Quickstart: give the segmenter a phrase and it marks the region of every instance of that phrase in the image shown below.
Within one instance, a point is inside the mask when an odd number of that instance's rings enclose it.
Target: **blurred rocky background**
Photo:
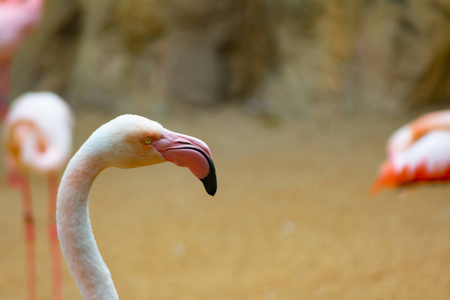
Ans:
[[[450,0],[91,0],[47,0],[43,23],[22,49],[14,64],[13,97],[28,90],[52,90],[61,94],[75,107],[84,107],[120,113],[137,110],[153,113],[164,113],[179,104],[198,107],[213,107],[232,102],[260,112],[290,115],[294,117],[309,115],[327,115],[337,112],[350,113],[363,111],[394,115],[429,105],[450,102]]]

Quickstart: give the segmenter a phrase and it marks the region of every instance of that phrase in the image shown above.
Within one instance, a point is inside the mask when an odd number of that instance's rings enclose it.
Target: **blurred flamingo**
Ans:
[[[387,145],[388,159],[382,164],[377,178],[372,187],[372,193],[376,193],[381,189],[385,187],[395,187],[408,184],[423,182],[432,182],[450,180],[450,110],[429,113],[419,118],[395,131],[389,140]]]
[[[158,123],[137,115],[122,115],[99,127],[86,141],[70,161],[62,178],[58,194],[57,207],[57,225],[62,251],[70,272],[74,278],[82,295],[83,299],[113,300],[118,298],[109,270],[103,260],[97,246],[90,223],[88,204],[88,197],[90,189],[97,175],[107,167],[132,168],[156,164],[166,161],[172,162],[179,166],[188,167],[203,183],[207,192],[211,195],[215,194],[217,187],[215,169],[208,146],[202,141],[192,137],[172,132],[164,128]]]
[[[72,149],[72,129],[74,122],[70,108],[59,96],[50,92],[41,92],[37,93],[28,93],[18,98],[13,102],[4,122],[3,133],[3,141],[6,148],[6,161],[9,173],[8,180],[11,186],[20,190],[22,195],[23,214],[25,226],[27,277],[28,299],[36,299],[35,246],[35,231],[28,173],[33,172],[46,175],[48,179],[48,230],[52,263],[53,299],[62,299],[61,260],[56,227],[56,200],[58,184],[58,171],[63,168],[68,159]]]
[[[13,57],[18,50],[23,41],[32,31],[36,27],[40,21],[44,4],[44,0],[28,0],[24,1],[18,0],[0,0],[0,120],[2,120],[7,113],[9,92],[10,88],[10,74]]]

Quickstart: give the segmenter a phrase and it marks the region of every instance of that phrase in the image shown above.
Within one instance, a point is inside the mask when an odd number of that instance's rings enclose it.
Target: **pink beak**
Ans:
[[[208,194],[214,196],[217,189],[217,181],[215,171],[215,167],[211,157],[211,153],[207,145],[202,141],[193,137],[177,133],[164,129],[164,131],[160,138],[152,143],[152,146],[168,161],[172,162],[181,167],[188,167],[194,175],[202,181]]]

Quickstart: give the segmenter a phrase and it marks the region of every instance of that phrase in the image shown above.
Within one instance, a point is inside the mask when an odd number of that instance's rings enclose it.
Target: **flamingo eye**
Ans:
[[[151,138],[147,138],[145,141],[146,146],[147,145],[150,145],[152,143],[152,139]]]

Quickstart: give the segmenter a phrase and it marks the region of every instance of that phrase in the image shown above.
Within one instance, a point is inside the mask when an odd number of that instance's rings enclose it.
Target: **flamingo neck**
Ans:
[[[8,131],[8,141],[20,150],[20,155],[19,161],[27,168],[39,173],[46,173],[55,171],[61,167],[67,159],[68,153],[70,153],[72,145],[71,138],[71,128],[62,124],[57,128],[54,129],[53,138],[49,138],[45,135],[45,131],[33,122],[28,120],[20,120],[13,123]]]
[[[103,260],[97,246],[92,230],[89,217],[88,198],[91,187],[96,177],[103,169],[99,166],[94,157],[90,157],[82,147],[69,163],[65,172],[62,178],[58,194],[56,215],[58,232],[63,255],[64,255],[69,271],[75,280],[82,295],[83,299],[110,300],[118,299],[118,295],[115,289],[109,270]]]
[[[37,141],[38,137],[35,135],[30,135],[24,142],[22,152],[21,150],[22,161],[31,169],[39,173],[46,173],[57,170],[61,165],[63,160],[64,162],[65,155],[68,151],[64,149],[59,149],[67,146],[63,143],[57,143],[57,145],[51,144],[47,142],[46,148],[43,152],[39,148],[39,142]]]
[[[44,8],[45,0],[29,0],[25,2],[22,2],[21,9],[22,22],[25,27],[25,33],[29,34],[37,27],[41,20]]]
[[[0,61],[0,122],[3,121],[3,120],[6,115],[8,111],[9,105],[8,101],[10,88],[10,79],[11,63],[10,59],[5,61]]]
[[[44,8],[45,2],[44,0],[29,0],[25,2],[25,4],[30,10],[30,12],[33,12],[40,17]]]
[[[445,110],[436,112],[429,113],[412,122],[410,127],[412,131],[414,142],[432,131],[440,130],[444,130],[448,131],[450,128],[450,110]]]

